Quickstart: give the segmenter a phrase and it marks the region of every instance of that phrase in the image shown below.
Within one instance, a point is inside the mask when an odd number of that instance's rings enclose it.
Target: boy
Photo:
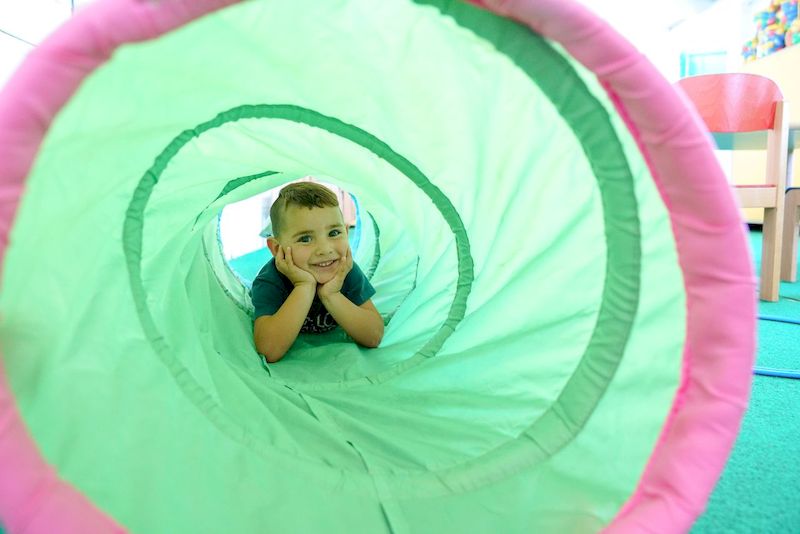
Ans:
[[[370,299],[376,292],[352,258],[347,233],[335,193],[324,187],[311,181],[288,184],[280,192],[270,211],[273,234],[266,242],[273,257],[260,271],[253,283],[251,294],[255,310],[254,337],[256,349],[271,363],[279,361],[292,345],[300,332],[327,332],[339,325],[359,344],[368,347],[377,347],[383,336],[384,327],[382,318]]]

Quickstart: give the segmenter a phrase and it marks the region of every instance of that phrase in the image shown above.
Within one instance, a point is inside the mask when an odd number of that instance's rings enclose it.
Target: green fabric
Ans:
[[[457,212],[448,199],[418,168],[383,142],[367,132],[338,120],[298,106],[274,105],[249,105],[235,108],[221,113],[213,119],[182,132],[155,158],[155,163],[145,172],[136,189],[127,210],[123,232],[123,243],[133,296],[145,333],[164,362],[176,375],[182,372],[182,365],[176,360],[171,348],[161,343],[163,335],[153,319],[142,277],[143,263],[142,258],[144,229],[142,224],[154,190],[164,174],[169,172],[185,147],[195,141],[201,141],[208,131],[213,137],[219,129],[224,131],[220,136],[225,136],[225,130],[252,119],[281,120],[318,128],[343,138],[369,151],[386,162],[415,184],[433,203],[454,236],[457,255],[455,293],[444,323],[434,331],[414,356],[405,360],[403,366],[395,366],[382,373],[357,379],[354,384],[369,384],[383,381],[435,355],[463,318],[473,278],[473,268],[466,231]],[[234,184],[247,183],[251,178],[233,180]],[[156,238],[163,238],[165,233],[159,232]],[[249,126],[256,130],[261,124]],[[223,193],[231,187],[230,181]],[[279,173],[271,173],[266,176],[273,176]]]
[[[48,461],[122,524],[141,532],[234,531],[360,532],[597,530],[610,521],[635,486],[670,407],[680,372],[686,306],[669,221],[646,167],[600,86],[558,50],[524,28],[462,3],[348,0],[248,2],[212,15],[153,42],[125,47],[87,80],[54,123],[36,162],[14,227],[0,297],[6,365],[24,417]],[[301,337],[283,361],[265,367],[254,352],[246,288],[226,265],[218,245],[218,212],[224,205],[308,174],[352,191],[376,222],[353,254],[373,272],[374,301],[388,323],[380,349],[360,349],[339,332]]]

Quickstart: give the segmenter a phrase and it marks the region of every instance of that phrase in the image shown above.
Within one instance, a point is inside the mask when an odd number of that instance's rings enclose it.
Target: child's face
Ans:
[[[349,245],[346,228],[339,207],[308,208],[291,205],[285,209],[283,220],[283,228],[276,242],[284,249],[290,246],[293,261],[296,266],[311,273],[320,285],[330,281],[335,275],[346,255]],[[277,252],[277,246],[270,245],[270,249],[274,256]]]

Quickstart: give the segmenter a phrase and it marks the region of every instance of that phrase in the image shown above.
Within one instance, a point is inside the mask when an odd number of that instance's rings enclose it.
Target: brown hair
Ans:
[[[319,184],[312,182],[296,182],[285,186],[280,191],[278,197],[270,208],[270,218],[272,226],[272,232],[276,237],[282,230],[283,216],[287,207],[292,205],[312,209],[310,208],[317,207],[321,208],[328,207],[338,207],[338,200],[335,194],[329,189]]]

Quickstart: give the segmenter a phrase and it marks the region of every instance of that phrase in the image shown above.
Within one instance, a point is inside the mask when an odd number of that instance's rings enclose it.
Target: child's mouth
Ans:
[[[320,268],[326,268],[332,266],[338,260],[331,260],[325,262],[314,264],[315,267]]]

